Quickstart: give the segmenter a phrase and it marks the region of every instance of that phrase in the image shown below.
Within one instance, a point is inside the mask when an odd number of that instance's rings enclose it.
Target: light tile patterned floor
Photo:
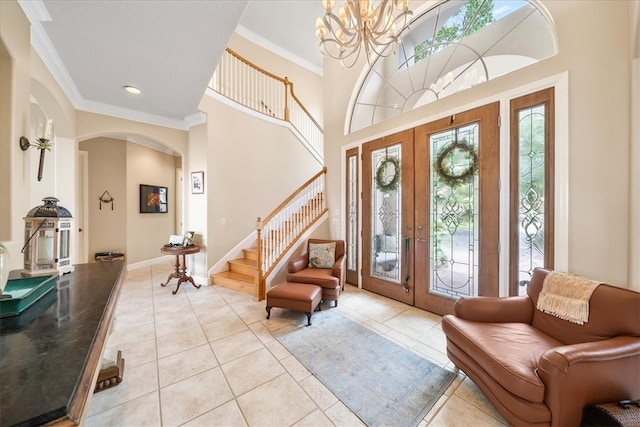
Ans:
[[[215,286],[206,286],[196,289],[189,284],[183,285],[177,295],[171,295],[176,281],[165,287],[159,286],[171,271],[171,265],[158,264],[128,272],[117,307],[115,323],[104,356],[111,357],[120,349],[125,359],[124,379],[121,384],[93,395],[88,412],[87,426],[348,426],[362,425],[359,419],[272,336],[271,331],[287,326],[306,327],[306,314],[274,308],[270,320],[266,320],[265,301],[257,302],[248,294]],[[441,317],[348,285],[335,308],[324,303],[322,309],[339,310],[352,319],[448,369],[455,370],[445,353],[445,338],[440,325]],[[459,372],[458,377],[425,418],[422,426],[503,426],[507,424],[475,385]]]

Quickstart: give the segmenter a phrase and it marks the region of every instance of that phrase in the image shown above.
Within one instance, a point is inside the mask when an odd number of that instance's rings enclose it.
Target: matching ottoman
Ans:
[[[308,325],[311,325],[311,318],[312,314],[318,306],[322,298],[322,288],[318,285],[289,282],[283,282],[269,289],[266,295],[266,303],[267,319],[270,319],[271,308],[276,307],[307,313]]]

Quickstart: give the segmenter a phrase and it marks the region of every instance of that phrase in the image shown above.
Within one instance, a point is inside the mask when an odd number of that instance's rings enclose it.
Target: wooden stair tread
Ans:
[[[216,273],[211,276],[215,279],[217,277],[235,280],[237,281],[241,281],[253,284],[254,282],[254,277],[252,276],[247,275],[231,271],[223,271],[225,272]]]
[[[245,258],[239,258],[241,259],[236,259],[228,261],[230,263],[241,265],[249,267],[253,267],[257,269],[257,264],[256,260],[252,260]]]

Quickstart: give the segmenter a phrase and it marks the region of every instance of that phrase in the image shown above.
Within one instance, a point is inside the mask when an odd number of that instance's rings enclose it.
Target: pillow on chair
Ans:
[[[330,243],[309,243],[309,261],[308,268],[332,268],[335,262],[335,252],[336,242]]]

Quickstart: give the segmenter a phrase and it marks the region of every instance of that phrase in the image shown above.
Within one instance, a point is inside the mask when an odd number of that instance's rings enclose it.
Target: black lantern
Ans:
[[[24,218],[25,222],[25,244],[23,248],[24,258],[24,268],[22,272],[22,276],[36,276],[57,274],[61,275],[74,271],[74,267],[71,263],[70,238],[72,226],[72,215],[66,208],[57,205],[58,199],[54,197],[47,197],[43,199],[44,204],[31,209]]]

